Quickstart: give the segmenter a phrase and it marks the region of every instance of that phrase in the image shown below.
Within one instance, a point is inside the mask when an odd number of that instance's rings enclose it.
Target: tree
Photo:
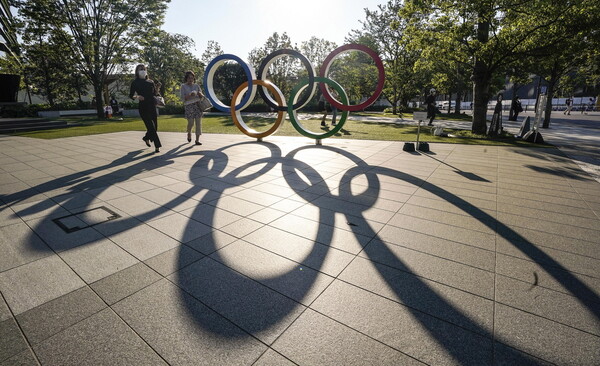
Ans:
[[[219,43],[213,40],[209,40],[207,44],[207,46],[201,57],[201,62],[206,66],[216,57],[224,54],[224,53]]]
[[[399,0],[389,0],[386,4],[378,5],[377,10],[365,9],[366,19],[362,22],[362,29],[352,31],[346,40],[350,42],[364,44],[373,48],[379,53],[384,64],[386,80],[384,85],[383,94],[392,106],[392,113],[397,114],[398,103],[406,107],[409,101],[419,92],[418,82],[420,75],[414,67],[420,56],[420,51],[410,47],[410,40],[406,33],[407,21],[399,15],[403,2]]]
[[[153,29],[158,29],[162,21],[169,0],[41,0],[32,1],[20,0],[15,3],[24,22],[35,21],[45,21],[49,31],[54,31],[61,36],[61,41],[68,47],[74,67],[82,74],[93,87],[97,102],[97,112],[99,117],[103,116],[103,89],[108,75],[113,73],[118,67],[130,61],[138,46]]]
[[[3,40],[0,44],[0,51],[5,53],[7,57],[18,63],[19,62],[20,48],[16,36],[15,21],[10,10],[10,5],[8,0],[0,0],[0,36]]]
[[[81,95],[81,75],[75,68],[69,48],[63,41],[62,29],[47,29],[47,22],[38,18],[34,18],[27,22],[19,22],[18,26],[22,35],[22,57],[24,81],[34,93],[44,96],[53,108],[57,103],[72,100],[77,92]]]
[[[267,78],[275,84],[286,96],[290,94],[293,84],[298,77],[301,67],[301,62],[295,58],[290,56],[284,56],[273,62],[267,72]],[[281,36],[275,31],[267,40],[261,48],[254,48],[250,53],[248,57],[250,63],[257,73],[261,63],[268,55],[275,51],[283,49],[297,49],[293,46],[289,36],[284,32]]]
[[[496,0],[492,1],[466,0],[459,2],[451,0],[417,0],[406,2],[402,10],[403,15],[412,22],[425,19],[427,27],[411,28],[414,33],[425,33],[430,43],[422,44],[423,48],[436,48],[446,52],[438,52],[438,58],[445,60],[452,60],[463,65],[472,74],[474,104],[472,132],[478,134],[484,134],[486,130],[487,103],[491,96],[490,88],[496,73],[509,68],[511,64],[524,57],[547,52],[568,38],[574,42],[580,42],[581,32],[595,29],[598,19],[598,2],[590,0],[577,0],[560,2],[551,0]]]
[[[161,94],[165,99],[167,103],[173,103],[180,100],[179,93],[179,88],[182,82],[185,71],[190,70],[194,72],[199,80],[204,70],[204,66],[199,59],[194,56],[191,51],[194,47],[194,43],[192,39],[186,36],[179,34],[171,34],[162,30],[155,30],[151,36],[141,42],[141,50],[139,57],[146,63],[152,79],[161,83]]]
[[[300,52],[315,66],[315,70],[318,74],[325,59],[332,51],[338,47],[335,42],[328,41],[324,39],[313,36],[308,40],[301,43],[300,48]]]

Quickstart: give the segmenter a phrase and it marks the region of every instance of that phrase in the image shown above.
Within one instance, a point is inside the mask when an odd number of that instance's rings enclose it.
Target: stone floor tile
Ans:
[[[497,250],[502,253],[517,256],[524,255],[524,251],[528,248],[535,249],[534,251],[529,250],[527,255],[533,255],[539,247],[540,250],[547,248],[555,249],[561,251],[597,259],[600,259],[600,253],[597,248],[600,242],[596,243],[592,241],[584,240],[578,240],[560,235],[552,234],[530,229],[517,227],[508,228],[506,227],[498,231],[497,240]],[[588,238],[592,240],[595,238]]]
[[[86,244],[73,249],[59,253],[59,255],[86,283],[90,284],[136,264],[138,260],[110,240],[104,239]]]
[[[600,321],[597,317],[598,312],[595,314],[583,304],[576,297],[558,292],[506,277],[502,276],[497,276],[496,287],[496,301],[503,304],[550,320],[600,336]]]
[[[161,275],[165,277],[194,262],[204,257],[204,255],[186,245],[182,245],[178,247],[157,255],[144,261],[145,264]]]
[[[0,272],[8,270],[33,261],[43,258],[52,254],[50,249],[23,221],[9,226],[4,226],[0,227],[0,252],[3,254],[0,257]]]
[[[463,243],[484,249],[491,250],[495,250],[495,235],[491,233],[487,233],[476,231],[454,226],[414,217],[400,214],[396,214],[387,224],[401,228],[440,238]]]
[[[493,326],[493,301],[435,282],[380,264],[374,263],[362,258],[356,258],[344,271],[338,278],[359,287],[410,307],[483,335],[490,334]]]
[[[236,197],[228,196],[221,196],[218,200],[214,200],[208,203],[216,207],[244,217],[252,214],[266,207],[266,205],[261,205],[241,199]]]
[[[319,243],[314,240],[309,240],[287,232],[271,227],[264,227],[244,237],[244,240],[294,261],[302,264],[311,268],[335,277],[347,266],[354,257],[352,254]],[[325,242],[329,241],[332,235],[332,228],[324,226],[317,240],[321,242]]]
[[[182,243],[186,243],[192,240],[196,239],[209,233],[212,229],[208,226],[179,213],[174,213],[174,214],[148,222],[149,225],[167,235]]]
[[[265,225],[257,221],[252,220],[247,218],[244,218],[223,227],[220,229],[237,238],[242,238],[251,233],[259,229]]]
[[[533,260],[540,264],[557,267],[572,272],[586,275],[600,279],[600,258],[591,258],[587,256],[566,252],[562,250],[557,250],[539,245],[534,245],[530,242],[518,242],[520,241],[509,242],[505,240],[498,240],[498,252],[504,254],[528,260]],[[573,245],[588,249],[584,247],[597,247],[597,245],[586,243],[576,241]]]
[[[377,234],[378,238],[385,243],[397,245],[436,256],[444,258],[488,271],[494,271],[495,267],[495,254],[492,250],[487,250],[457,242],[435,237],[389,225],[385,225]]]
[[[369,241],[371,240],[377,229],[371,227],[370,236],[352,232],[351,230],[359,225],[355,224],[353,226],[349,225],[347,220],[341,224],[338,222],[341,217],[315,217],[318,221],[311,220],[291,214],[289,214],[271,223],[270,226],[301,236],[309,240],[315,240],[322,244],[330,246],[354,254],[358,254]],[[370,232],[364,227],[370,224],[363,220],[358,231],[365,233]],[[340,229],[337,227],[330,228],[334,225],[345,226],[347,229]],[[328,233],[332,235],[323,235],[323,232]],[[332,214],[332,211],[327,212]]]
[[[57,255],[51,255],[36,261],[26,264],[1,273],[0,274],[0,289],[13,313],[17,315],[59,297],[71,292],[86,285]]]
[[[249,365],[263,353],[266,346],[194,298],[166,280],[162,280],[125,299],[113,306],[116,312],[128,324],[170,364],[179,365]]]
[[[93,365],[124,365],[133,364],[156,365],[166,365],[166,362],[135,333],[110,309],[106,309],[80,322],[65,330],[34,346],[34,350],[42,364],[57,365],[79,365],[84,364]]]
[[[498,216],[499,222],[508,227],[519,226],[524,226],[530,229],[564,236],[579,240],[599,240],[596,238],[600,238],[600,225],[598,225],[596,229],[590,229],[564,224],[560,224],[555,222],[545,221],[541,219],[533,220],[528,220],[516,215],[507,214],[499,211]]]
[[[184,244],[203,254],[207,255],[234,242],[237,238],[224,232],[217,230],[213,230],[212,232],[201,237],[196,239]]]
[[[330,364],[353,365],[423,365],[423,363],[358,332],[344,325],[334,321],[308,308],[274,344],[272,348],[297,364],[306,365],[319,365]]]
[[[3,360],[3,364],[15,366],[38,366],[39,362],[33,353],[31,349],[28,349],[4,361]]]
[[[427,364],[467,364],[480,365],[491,364],[492,356],[492,346],[491,333],[482,336],[409,307],[403,305],[341,281],[337,280],[314,302],[311,308],[331,318]]]
[[[373,240],[360,255],[362,257],[425,278],[481,296],[490,299],[494,299],[494,273],[486,271],[442,258],[423,253],[395,245],[387,244],[379,240]]]
[[[194,199],[184,196],[180,193],[173,192],[164,188],[156,188],[138,193],[138,196],[146,199],[177,212],[190,209],[197,207],[201,203]]]
[[[135,226],[128,230],[123,231],[107,237],[112,241],[139,260],[143,261],[162,253],[177,247],[181,245],[178,241],[145,224],[140,223],[140,226]]]
[[[518,310],[501,304],[497,304],[495,314],[495,328],[496,340],[552,363],[566,365],[591,365],[600,363],[600,337]]]
[[[11,318],[0,322],[0,363],[4,364],[8,359],[13,357],[28,349],[28,345],[13,317]]]
[[[270,348],[266,350],[266,351],[252,366],[292,366],[296,365],[296,364],[282,355]]]
[[[107,307],[105,303],[88,287],[81,288],[20,314],[17,317],[19,324],[29,341],[33,344],[39,343]]]
[[[162,277],[143,263],[139,263],[113,274],[89,285],[107,304],[111,305],[149,285],[161,279]]]
[[[214,228],[219,229],[225,226],[240,220],[242,216],[230,212],[210,205],[202,204],[196,207],[181,211],[180,213],[192,219]]]
[[[590,301],[600,303],[600,283],[597,278],[569,272],[557,266],[550,266],[546,264],[529,260],[525,260],[501,254],[497,254],[497,260],[496,273],[528,283],[575,296],[586,302]]]
[[[212,258],[252,279],[265,285],[305,305],[309,305],[331,282],[333,278],[307,267],[303,266],[253,245],[242,240],[238,240],[230,245],[212,254]]]
[[[235,271],[212,259],[206,257],[188,266],[168,277],[174,283],[203,303],[238,326],[267,344],[272,343],[303,310],[304,306]]]

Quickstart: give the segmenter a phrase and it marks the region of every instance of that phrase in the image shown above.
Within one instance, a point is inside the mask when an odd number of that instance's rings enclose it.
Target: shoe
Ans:
[[[321,123],[321,126],[326,126],[326,124],[323,120]]]
[[[195,145],[202,145],[202,143],[198,141],[197,142],[196,140]]]
[[[433,123],[429,123],[428,126],[433,126]]]
[[[189,131],[187,134],[187,141],[190,142],[191,142],[191,134]]]
[[[151,146],[149,138],[143,137],[142,139],[145,143],[147,147],[150,147]]]
[[[153,152],[158,153],[160,152],[159,148],[155,148],[155,151]]]
[[[337,124],[334,122],[332,122],[332,126],[335,126]]]

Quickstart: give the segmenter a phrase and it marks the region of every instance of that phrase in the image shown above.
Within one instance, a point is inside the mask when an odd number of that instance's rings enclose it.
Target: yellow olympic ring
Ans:
[[[248,82],[246,81],[237,88],[232,98],[230,113],[235,125],[245,134],[250,137],[261,139],[274,133],[279,129],[284,118],[285,111],[277,111],[277,119],[271,128],[263,132],[259,132],[249,127],[243,120],[241,113],[241,109],[236,110],[235,106],[241,101],[244,94],[243,92],[248,89]],[[283,93],[281,92],[279,88],[269,81],[257,80],[252,80],[252,85],[259,85],[267,88],[271,94],[273,94],[278,105],[285,105]]]

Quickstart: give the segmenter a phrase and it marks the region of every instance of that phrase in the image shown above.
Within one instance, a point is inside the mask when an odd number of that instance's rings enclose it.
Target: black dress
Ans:
[[[154,82],[149,79],[143,79],[137,78],[132,81],[129,96],[132,100],[135,93],[144,97],[144,101],[139,101],[138,107],[141,117],[146,127],[147,131],[144,140],[149,140],[153,142],[156,148],[160,148],[162,146],[157,133],[157,114],[155,101],[155,97],[157,94]]]

